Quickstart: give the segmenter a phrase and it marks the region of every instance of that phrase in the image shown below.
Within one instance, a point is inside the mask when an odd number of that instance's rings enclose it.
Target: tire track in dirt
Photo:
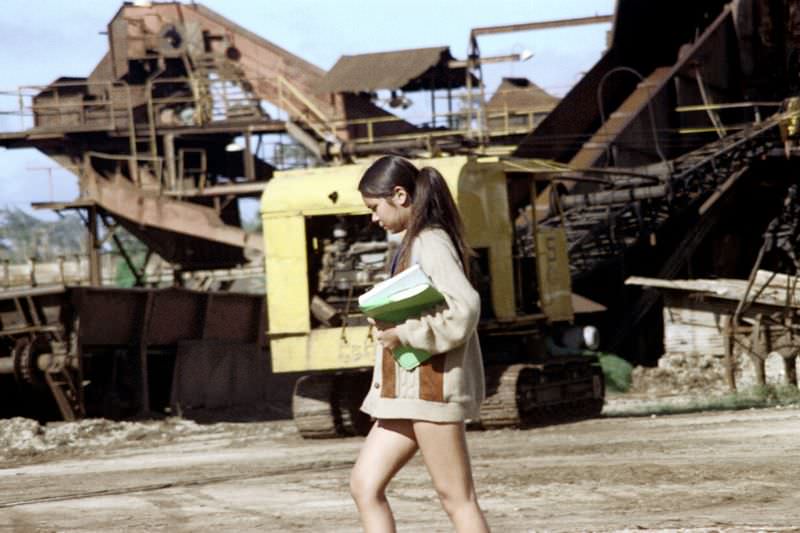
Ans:
[[[25,499],[5,501],[0,501],[0,509],[43,503],[74,500],[107,496],[122,495],[157,491],[169,489],[194,487],[228,482],[279,476],[307,472],[317,472],[341,470],[351,468],[355,460],[317,463],[276,468],[260,469],[252,473],[214,476],[159,483],[136,485],[132,486],[61,494]]]

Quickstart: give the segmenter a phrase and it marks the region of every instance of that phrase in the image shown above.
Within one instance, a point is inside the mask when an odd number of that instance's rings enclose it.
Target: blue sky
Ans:
[[[324,69],[329,69],[341,55],[443,45],[449,45],[453,55],[462,60],[466,56],[469,31],[473,27],[609,14],[613,12],[615,0],[506,0],[484,1],[458,0],[334,0],[204,0],[203,4],[235,22]],[[101,34],[122,3],[109,0],[3,0],[0,24],[0,91],[15,91],[18,86],[45,84],[62,75],[87,76],[108,48],[106,36]],[[553,94],[562,95],[603,53],[610,24],[586,26],[481,37],[479,43],[483,57],[531,50],[535,56],[526,62],[484,66],[489,91],[493,90],[503,76],[528,77]],[[32,201],[71,200],[77,195],[75,177],[35,150],[8,150],[0,148],[0,204],[26,208]],[[18,119],[0,114],[0,131],[18,129]],[[0,97],[0,112],[12,109],[16,104],[14,98]]]

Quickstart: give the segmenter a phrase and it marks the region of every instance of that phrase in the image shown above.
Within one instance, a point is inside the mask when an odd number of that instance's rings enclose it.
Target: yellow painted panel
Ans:
[[[550,321],[573,321],[573,313],[571,293],[571,279],[567,247],[566,232],[564,228],[555,228],[539,227],[536,236],[536,251],[537,273],[541,308]]]
[[[309,296],[307,269],[305,226],[304,218],[299,216],[264,219],[263,232],[267,253],[265,259],[268,313],[269,319],[268,332],[272,334],[279,333],[296,333],[310,331]]]
[[[272,367],[272,371],[276,373],[300,371],[310,370],[307,367],[307,354],[308,334],[288,337],[278,338],[273,338],[270,342],[270,353]]]
[[[362,214],[368,212],[357,189],[361,177],[372,162],[371,160],[362,163],[345,165],[337,167],[322,167],[279,172],[267,183],[261,198],[261,214],[264,219],[283,214],[319,215],[324,214]],[[438,169],[446,179],[454,194],[460,170],[468,160],[464,156],[413,160],[417,167],[432,166]]]
[[[493,161],[470,161],[461,171],[458,188],[457,203],[464,222],[466,236],[469,244],[475,248],[488,248],[493,310],[497,318],[511,318],[516,314],[515,305],[512,250],[512,226],[509,216],[506,179],[504,170],[501,164]]]
[[[270,346],[273,372],[296,372],[326,370],[344,368],[371,367],[375,359],[375,342],[368,337],[369,328],[365,326],[346,328],[345,335],[347,342],[342,341],[342,328],[327,328],[314,330],[307,335],[302,335],[272,339]]]
[[[498,240],[496,244],[490,246],[490,256],[492,303],[496,317],[502,319],[509,319],[514,317],[516,313],[513,271],[513,261],[510,241],[506,240],[502,241]]]

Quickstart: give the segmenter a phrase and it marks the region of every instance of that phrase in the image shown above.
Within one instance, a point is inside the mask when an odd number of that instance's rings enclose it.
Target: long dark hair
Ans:
[[[407,268],[410,260],[411,244],[421,231],[427,228],[440,228],[446,232],[452,241],[458,253],[465,273],[469,275],[469,260],[473,252],[465,241],[463,224],[450,191],[442,175],[434,167],[424,167],[419,169],[406,159],[398,156],[383,156],[368,168],[359,182],[358,189],[362,196],[376,198],[390,198],[394,193],[394,188],[398,186],[406,190],[410,198],[412,208],[410,221],[403,239],[397,265],[399,270]]]

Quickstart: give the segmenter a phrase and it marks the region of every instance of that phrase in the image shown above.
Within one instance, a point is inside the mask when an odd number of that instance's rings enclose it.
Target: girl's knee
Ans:
[[[349,483],[350,492],[353,499],[357,502],[368,502],[383,499],[383,491],[381,487],[375,484],[374,480],[370,476],[363,473],[356,469],[351,472]]]
[[[477,498],[474,492],[465,493],[458,491],[437,490],[438,495],[443,508],[451,516],[462,511],[477,506]]]
[[[355,501],[360,499],[365,490],[366,481],[361,474],[355,470],[351,471],[349,482],[349,487],[351,495]]]

